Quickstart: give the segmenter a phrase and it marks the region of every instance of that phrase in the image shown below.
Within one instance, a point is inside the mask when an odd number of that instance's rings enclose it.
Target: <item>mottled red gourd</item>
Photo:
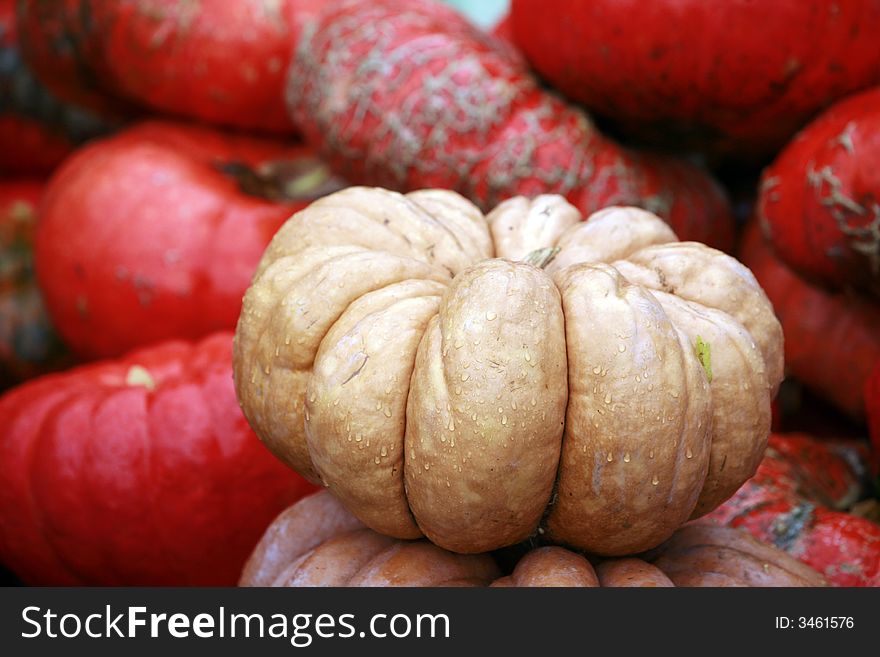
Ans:
[[[220,133],[204,127],[148,121],[85,147],[69,159],[51,179],[46,191],[35,247],[37,274],[52,318],[70,348],[83,357],[110,357],[159,340],[174,338],[192,339],[235,325],[243,296],[262,252],[277,229],[289,216],[325,191],[339,186],[310,149]]]
[[[763,176],[758,208],[762,225],[779,257],[795,270],[808,278],[837,289],[856,288],[880,297],[880,87],[839,102],[806,127],[779,155]]]
[[[61,101],[38,80],[21,58],[15,19],[15,0],[0,0],[0,175],[41,176],[50,173],[79,142],[107,131],[113,126],[111,121]]]
[[[46,4],[37,0],[19,0],[18,12],[25,55],[32,66],[60,96],[92,106],[113,107],[145,106],[166,113],[234,127],[277,132],[294,131],[284,109],[283,86],[292,51],[304,23],[322,0],[241,0],[234,2],[179,2],[175,0],[124,0],[117,2],[95,2],[88,0],[65,0]],[[115,97],[108,103],[107,93]]]
[[[49,320],[34,276],[32,246],[37,217],[36,210],[43,188],[41,181],[19,180],[15,181],[0,181],[0,390],[19,381],[67,364],[69,359]]]
[[[776,546],[822,573],[831,584],[837,586],[880,586],[880,526],[870,520],[837,510],[847,507],[866,493],[860,478],[864,465],[853,467],[851,458],[838,451],[839,445],[830,446],[800,434],[771,435],[769,449],[756,474],[727,502],[707,516],[705,521],[742,528],[759,540]]]
[[[778,259],[764,239],[757,224],[753,222],[747,229],[739,251],[739,258],[750,268],[768,296],[782,325],[785,338],[785,363],[789,373],[857,420],[863,420],[865,413],[864,386],[874,363],[880,359],[880,305],[859,295],[829,292],[802,279]]]
[[[518,53],[510,45],[475,28],[464,17],[442,3],[423,0],[329,0],[299,45],[287,86],[287,101],[295,122],[309,141],[319,147],[334,167],[352,182],[403,191],[435,187],[456,190],[485,210],[514,195],[562,194],[585,215],[610,205],[641,206],[665,218],[681,239],[698,241],[729,250],[734,235],[731,214],[722,190],[705,172],[680,160],[626,150],[600,134],[585,113],[541,88]]]
[[[771,155],[813,115],[838,98],[880,82],[880,60],[877,56],[876,36],[880,28],[880,4],[873,0],[776,0],[772,2],[683,0],[558,0],[549,11],[544,0],[513,0],[511,16],[515,40],[537,71],[570,98],[615,121],[627,132],[668,146],[707,149],[717,154],[753,158]]]
[[[169,342],[140,351],[116,361],[105,361],[27,382],[0,398],[0,561],[28,584],[53,585],[233,585],[246,558],[270,521],[278,512],[313,488],[274,459],[251,432],[237,405],[231,379],[231,333],[219,333],[196,344]]]

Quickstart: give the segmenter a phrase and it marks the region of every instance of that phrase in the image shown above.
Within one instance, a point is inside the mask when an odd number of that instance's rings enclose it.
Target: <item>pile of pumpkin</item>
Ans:
[[[0,561],[12,583],[67,585],[444,586],[880,586],[880,65],[876,52],[880,5],[872,0],[773,3],[576,0],[511,0],[510,13],[490,34],[439,0],[123,1],[115,2],[0,0]]]

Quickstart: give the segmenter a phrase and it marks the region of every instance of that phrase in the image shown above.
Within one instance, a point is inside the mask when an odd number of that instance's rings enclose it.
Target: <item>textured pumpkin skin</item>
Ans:
[[[521,559],[510,575],[495,581],[491,586],[520,587],[677,587],[805,587],[826,586],[821,575],[780,550],[758,542],[743,531],[710,525],[690,524],[680,529],[667,541],[641,558],[632,557],[602,561],[595,567],[583,556],[559,547],[543,547],[532,550]]]
[[[236,404],[230,376],[232,335],[221,332],[196,344],[169,342],[130,354],[124,359],[89,365],[27,383],[0,397],[0,458],[4,464],[0,477],[0,560],[28,584],[59,585],[229,585],[235,582],[245,559],[274,515],[313,488],[270,456],[249,429]]]
[[[246,563],[238,584],[242,586],[301,587],[330,586],[354,587],[377,586],[412,586],[569,587],[778,586],[825,586],[822,576],[783,552],[756,541],[743,531],[710,525],[689,525],[677,531],[668,541],[644,557],[603,560],[595,567],[582,555],[555,545],[531,549],[521,558],[510,573],[502,576],[490,554],[462,555],[448,552],[426,541],[404,541],[380,535],[364,527],[326,490],[304,498],[280,514],[271,524]]]
[[[308,141],[316,146],[345,178],[358,183],[405,191],[429,187],[456,189],[486,211],[513,195],[561,194],[586,215],[609,205],[636,205],[663,216],[681,237],[729,250],[733,237],[731,214],[720,188],[701,170],[677,160],[627,151],[600,134],[584,113],[541,89],[518,54],[507,44],[478,30],[452,8],[428,0],[327,1],[314,26],[301,40],[286,89],[290,113]]]
[[[770,401],[782,376],[782,335],[767,299],[747,269],[728,256],[697,243],[680,243],[660,218],[636,208],[609,208],[582,222],[580,214],[560,196],[509,199],[486,217],[466,199],[447,190],[424,190],[404,195],[377,188],[352,187],[318,200],[286,222],[269,244],[245,299],[236,334],[235,377],[241,406],[258,435],[276,455],[313,482],[322,481],[367,527],[398,538],[427,537],[445,549],[473,554],[517,543],[541,529],[548,539],[604,554],[627,554],[657,546],[692,515],[703,515],[732,494],[757,468],[770,426]],[[557,247],[556,257],[543,270],[521,261],[530,251]],[[710,344],[712,382],[696,354],[700,341]]]
[[[32,247],[37,217],[37,207],[44,185],[39,181],[0,181],[0,389],[22,380],[64,366],[70,360],[48,317],[34,276]]]
[[[459,555],[444,550],[426,541],[401,541],[377,534],[366,528],[327,491],[322,491],[304,499],[281,513],[269,527],[247,562],[239,581],[240,586],[302,587],[321,586],[371,587],[382,586],[422,587],[435,586],[475,586],[486,585],[499,575],[498,567],[490,555]]]
[[[755,158],[772,154],[816,113],[841,96],[880,83],[880,64],[876,56],[875,35],[880,27],[880,6],[873,0],[783,0],[767,4],[736,0],[707,3],[697,0],[661,0],[648,4],[634,0],[564,0],[554,3],[552,12],[539,0],[513,0],[510,13],[515,40],[537,71],[569,97],[620,123],[626,131],[667,145],[706,148],[721,153]]]
[[[844,509],[863,494],[856,472],[847,461],[822,442],[798,434],[771,436],[770,447],[755,476],[741,487],[733,497],[706,517],[705,521],[744,529],[760,541],[772,544],[822,573],[833,586],[880,586],[880,526],[867,519],[834,510],[830,505]]]
[[[672,538],[646,556],[655,566],[661,570],[678,586],[816,587],[826,585],[826,581],[821,574],[782,551],[754,539],[748,533],[728,527],[721,527],[703,523],[692,523],[674,533]]]
[[[869,493],[866,483],[868,451],[863,441],[850,440],[818,439],[803,433],[772,433],[764,457],[755,475],[750,481],[762,486],[773,487],[803,497],[820,505],[839,510],[846,510]]]
[[[764,172],[758,206],[761,223],[779,257],[801,275],[834,288],[856,288],[880,295],[880,146],[880,89],[874,89],[839,102],[803,129]]]
[[[860,422],[865,414],[863,390],[873,364],[880,359],[880,306],[870,300],[851,294],[835,294],[808,283],[783,264],[774,254],[763,238],[757,224],[753,223],[747,229],[738,253],[743,263],[750,268],[772,302],[785,334],[785,361],[788,371],[807,386]]]
[[[283,86],[292,51],[304,23],[320,4],[319,0],[240,0],[236,2],[181,3],[174,0],[126,0],[118,1],[70,0],[49,4],[33,0],[19,0],[18,8],[25,54],[31,64],[59,94],[84,102],[103,103],[98,93],[114,95],[123,106],[128,103],[144,105],[161,112],[234,127],[286,133],[294,130],[284,109]]]
[[[208,128],[148,121],[81,149],[52,177],[47,188],[35,248],[37,272],[50,314],[63,337],[75,352],[85,357],[113,357],[141,345],[172,338],[194,339],[216,330],[233,328],[240,309],[241,297],[264,248],[283,221],[317,195],[329,179],[309,149],[214,132]],[[244,192],[235,178],[222,172],[224,167],[257,169],[282,160],[302,185],[291,199],[272,201]]]
[[[79,142],[106,132],[113,127],[114,121],[63,102],[44,86],[21,59],[15,20],[15,0],[0,0],[0,174],[12,174],[18,176],[40,176],[50,173]]]

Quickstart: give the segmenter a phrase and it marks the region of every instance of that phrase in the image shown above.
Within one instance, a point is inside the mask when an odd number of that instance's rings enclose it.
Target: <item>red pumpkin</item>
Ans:
[[[0,181],[0,390],[16,382],[66,365],[69,359],[49,320],[34,276],[32,250],[33,237],[36,226],[36,208],[43,189],[43,183],[38,181]]]
[[[249,0],[185,3],[174,0],[123,0],[116,2],[95,2],[80,0],[47,3],[36,0],[20,0],[18,13],[26,57],[36,70],[64,97],[98,106],[106,104],[101,94],[110,93],[121,101],[115,105],[138,104],[166,113],[234,127],[291,133],[293,129],[284,109],[283,83],[302,25],[321,0]]]
[[[771,436],[770,448],[755,476],[743,485],[731,499],[706,517],[707,521],[745,529],[758,540],[775,545],[823,574],[830,583],[839,586],[880,586],[880,526],[869,520],[829,508],[826,503],[844,504],[853,502],[858,495],[859,486],[855,471],[850,468],[846,460],[828,450],[818,461],[814,456],[824,450],[820,442],[804,448],[809,439],[803,436]]]
[[[865,400],[870,436],[873,447],[872,460],[873,471],[875,475],[880,474],[880,360],[878,360],[872,374],[867,381],[865,389]]]
[[[865,411],[863,390],[872,367],[880,358],[880,305],[856,295],[830,293],[803,280],[777,259],[763,238],[757,225],[753,223],[747,230],[739,251],[739,259],[750,268],[768,296],[782,325],[785,338],[785,360],[788,371],[822,397],[826,398],[854,418],[863,420]]]
[[[853,287],[870,291],[880,297],[880,87],[854,96],[835,105],[803,130],[781,153],[763,175],[758,211],[762,224],[778,256],[796,271],[807,277],[838,289]]]
[[[133,353],[123,359],[93,364],[26,383],[0,398],[0,556],[0,560],[27,583],[62,585],[233,585],[249,552],[277,513],[313,488],[266,452],[249,428],[238,407],[231,378],[231,334],[222,332],[195,344],[170,342]]]
[[[14,11],[15,0],[0,0],[0,174],[41,175],[50,173],[79,142],[109,130],[114,125],[111,121],[62,102],[41,83],[21,60]]]
[[[286,90],[291,115],[310,143],[320,147],[333,166],[351,181],[402,191],[439,187],[456,190],[486,210],[515,195],[562,194],[586,216],[608,205],[637,205],[663,216],[682,239],[701,241],[726,250],[732,246],[733,222],[724,194],[716,183],[701,169],[671,158],[628,151],[601,135],[586,115],[540,87],[514,49],[476,28],[452,8],[426,0],[328,0],[298,49]]]
[[[771,434],[765,456],[751,482],[761,486],[770,487],[797,495],[817,504],[838,510],[846,510],[868,493],[866,483],[868,451],[863,441],[849,440],[819,439],[803,433]]]
[[[880,4],[874,0],[775,0],[771,2],[683,0],[558,0],[550,10],[544,0],[513,0],[511,14],[515,39],[537,71],[569,97],[620,123],[627,131],[668,145],[706,147],[725,154],[756,156],[772,154],[815,113],[843,95],[880,83],[880,67],[876,37],[880,27]]]
[[[213,331],[235,327],[242,296],[263,251],[280,224],[322,192],[338,186],[309,149],[223,134],[202,127],[150,122],[133,127],[114,136],[86,146],[69,159],[48,183],[35,249],[38,278],[52,318],[70,348],[86,358],[116,356],[135,347],[170,338],[197,338]]]

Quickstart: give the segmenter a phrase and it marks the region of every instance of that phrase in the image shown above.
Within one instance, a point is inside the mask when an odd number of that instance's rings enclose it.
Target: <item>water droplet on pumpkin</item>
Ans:
[[[469,379],[470,378],[468,373],[463,373],[461,376],[461,381],[464,382],[468,381]]]
[[[619,343],[618,350],[621,354],[622,353],[626,351],[626,345],[622,343],[620,345]]]
[[[655,455],[653,450],[652,448],[649,452],[649,458],[652,459],[653,459]]]
[[[600,374],[602,369],[600,365],[596,365],[593,369],[593,373],[597,375]]]
[[[693,454],[690,448],[689,447],[686,451],[686,455],[685,453],[687,459],[691,459],[693,458]]]
[[[496,319],[497,315],[496,313],[491,311],[487,311],[486,314],[486,318],[488,321],[492,321]]]
[[[657,475],[655,474],[652,479],[651,483],[656,486],[657,485],[659,484],[659,479]]]
[[[506,414],[502,416],[502,425],[507,425],[508,421]]]
[[[631,459],[630,455],[628,452],[624,454],[623,460],[624,462],[629,463]]]
[[[613,454],[610,452],[608,452],[606,458],[607,462],[613,462]]]
[[[385,416],[389,418],[392,417],[392,413],[391,409],[386,407],[383,412]]]

